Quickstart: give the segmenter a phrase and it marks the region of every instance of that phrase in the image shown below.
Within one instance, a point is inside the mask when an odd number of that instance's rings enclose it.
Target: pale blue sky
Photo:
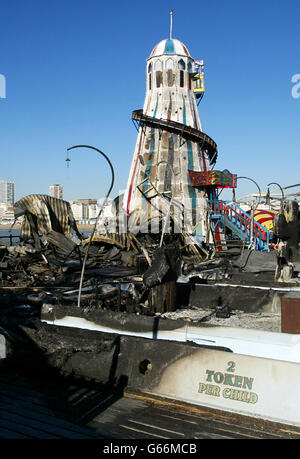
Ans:
[[[66,147],[78,144],[89,144],[101,149],[109,156],[115,169],[116,179],[112,197],[125,187],[136,138],[136,131],[131,119],[132,111],[143,107],[145,91],[145,62],[154,46],[169,35],[169,11],[173,8],[173,36],[184,42],[195,59],[204,59],[205,67],[206,93],[199,107],[203,130],[217,142],[220,155],[216,167],[221,170],[226,168],[240,176],[251,176],[263,190],[269,182],[277,182],[284,186],[299,182],[300,148],[299,126],[300,116],[300,100],[292,97],[292,75],[300,73],[299,23],[300,1],[255,0],[250,2],[242,0],[189,2],[161,0],[122,2],[106,2],[99,0],[17,0],[0,3],[0,74],[5,75],[7,87],[6,99],[0,99],[0,179],[9,179],[16,183],[16,199],[31,193],[48,193],[49,185],[59,183],[64,186],[64,199],[99,198],[105,195],[110,183],[109,167],[98,153],[88,150],[74,150],[71,154],[70,168],[66,167]],[[250,182],[240,180],[239,193],[257,191]]]

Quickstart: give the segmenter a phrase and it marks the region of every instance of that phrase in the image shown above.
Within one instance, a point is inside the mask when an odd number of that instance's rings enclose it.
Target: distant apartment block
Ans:
[[[15,219],[14,212],[14,208],[12,205],[0,202],[0,223],[3,224],[13,224]]]
[[[14,205],[15,195],[15,187],[14,182],[2,180],[0,180],[0,202],[9,205]]]
[[[58,184],[54,184],[49,187],[49,192],[50,196],[54,197],[55,198],[62,199],[63,197],[63,188],[62,186]]]
[[[99,211],[96,199],[78,199],[80,200],[70,201],[71,208],[75,219],[77,223],[82,223],[80,224],[89,223],[93,223],[96,219]]]

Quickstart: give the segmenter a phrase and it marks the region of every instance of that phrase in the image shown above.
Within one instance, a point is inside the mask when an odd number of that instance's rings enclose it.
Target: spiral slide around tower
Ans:
[[[217,151],[217,145],[212,138],[203,132],[191,127],[181,123],[170,120],[166,120],[148,116],[143,114],[143,110],[137,110],[132,112],[132,119],[137,122],[142,126],[149,126],[158,129],[163,129],[181,136],[182,138],[196,142],[201,143],[201,148],[207,151],[211,165],[215,164],[217,159],[218,152]]]

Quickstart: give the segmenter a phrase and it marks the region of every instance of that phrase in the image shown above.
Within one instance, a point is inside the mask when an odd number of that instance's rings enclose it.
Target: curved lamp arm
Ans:
[[[254,206],[253,208],[251,204],[251,219],[250,236],[250,242],[249,249],[250,247],[253,251],[255,247],[253,234],[254,216],[254,212],[258,206],[259,202],[260,204],[261,196],[261,192],[260,188],[256,182],[252,179],[248,177],[237,177],[237,180],[241,178],[242,179],[246,179],[251,181],[255,184],[258,189],[259,193],[259,199],[255,207]]]
[[[260,204],[261,196],[261,191],[259,185],[252,179],[248,177],[237,177],[237,181],[239,179],[246,179],[251,181],[255,184],[258,189],[259,193],[259,199],[254,210],[256,210],[256,207],[257,209],[259,202]]]
[[[67,151],[78,148],[87,148],[92,149],[96,151],[102,155],[105,158],[109,165],[111,170],[111,175],[112,175],[110,187],[106,195],[104,202],[103,202],[97,217],[95,223],[92,233],[89,240],[85,255],[83,262],[81,273],[79,288],[78,298],[78,302],[77,306],[80,307],[81,295],[83,281],[85,268],[89,250],[91,242],[95,233],[98,221],[105,205],[107,201],[114,184],[114,172],[113,167],[110,160],[109,159],[102,151],[95,147],[87,145],[77,145],[68,148]]]
[[[277,185],[280,189],[282,194],[282,204],[283,202],[285,197],[284,194],[282,187],[277,183],[276,182],[272,182],[267,185],[268,187],[273,184],[273,185]]]

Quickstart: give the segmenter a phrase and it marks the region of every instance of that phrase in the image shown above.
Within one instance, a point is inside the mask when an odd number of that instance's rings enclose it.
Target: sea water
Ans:
[[[11,230],[8,226],[7,228],[0,228],[0,246],[2,241],[5,245],[10,245],[10,234],[12,237],[11,241],[13,245],[17,244],[19,243],[20,229],[21,228],[12,228]],[[82,233],[86,235],[90,235],[92,231],[93,230],[78,230]]]

